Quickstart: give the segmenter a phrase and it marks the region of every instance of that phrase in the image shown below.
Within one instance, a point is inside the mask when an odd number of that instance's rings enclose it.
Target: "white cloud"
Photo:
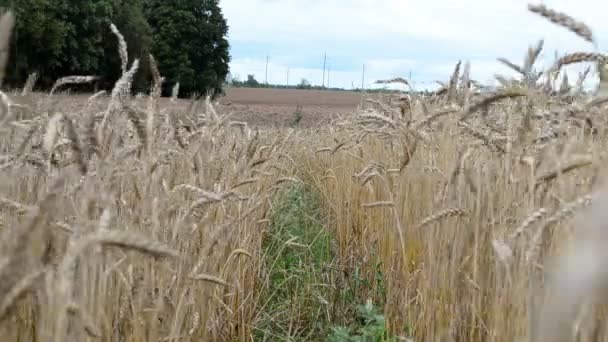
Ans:
[[[353,81],[357,87],[361,82],[361,66],[366,63],[368,82],[398,76],[407,77],[411,71],[415,80],[421,84],[448,78],[456,62],[462,59],[471,61],[473,76],[482,81],[489,81],[495,73],[509,73],[509,70],[496,61],[496,57],[506,57],[517,63],[521,63],[527,48],[541,39],[545,39],[545,49],[540,62],[547,64],[554,60],[554,52],[593,51],[594,47],[569,32],[528,11],[526,6],[534,0],[489,1],[485,0],[445,0],[439,1],[385,0],[222,0],[221,5],[228,20],[233,57],[232,72],[245,78],[248,73],[256,74],[258,80],[264,80],[265,54],[270,53],[269,83],[285,83],[287,67],[291,69],[290,84],[303,77],[315,84],[322,84],[322,53],[327,50],[332,70],[330,76],[332,84],[350,88]],[[547,6],[567,13],[585,22],[591,27],[599,41],[599,47],[608,46],[608,22],[603,18],[608,9],[608,4],[597,0],[544,0]]]

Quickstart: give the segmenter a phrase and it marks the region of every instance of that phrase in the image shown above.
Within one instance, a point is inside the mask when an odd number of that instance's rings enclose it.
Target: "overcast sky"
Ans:
[[[483,83],[491,82],[495,73],[510,75],[510,70],[495,60],[502,56],[520,64],[529,45],[535,44],[540,39],[545,39],[545,46],[540,65],[554,62],[555,52],[596,51],[593,46],[567,31],[528,11],[527,4],[536,0],[327,0],[221,0],[221,6],[228,21],[232,60],[231,73],[243,80],[251,73],[262,83],[265,78],[266,55],[270,56],[268,83],[285,84],[289,67],[289,84],[296,84],[304,77],[313,84],[321,84],[323,77],[323,53],[327,52],[330,85],[344,88],[361,87],[362,67],[366,65],[365,86],[370,87],[375,80],[396,77],[412,78],[417,88],[433,87],[434,80],[446,81],[458,60],[470,60],[473,77]],[[597,38],[600,52],[608,46],[608,3],[600,0],[544,0],[545,5],[556,10],[565,12],[589,25]],[[576,67],[569,78],[576,79]]]

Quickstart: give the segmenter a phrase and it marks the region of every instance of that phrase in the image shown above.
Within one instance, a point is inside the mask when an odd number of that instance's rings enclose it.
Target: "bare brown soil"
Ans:
[[[226,90],[226,96],[220,99],[219,109],[223,111],[234,112],[233,117],[237,120],[244,121],[251,125],[262,126],[285,126],[291,123],[299,105],[302,116],[299,126],[310,127],[327,123],[336,115],[346,115],[354,112],[361,101],[361,94],[353,92],[284,89],[263,89],[231,88]]]

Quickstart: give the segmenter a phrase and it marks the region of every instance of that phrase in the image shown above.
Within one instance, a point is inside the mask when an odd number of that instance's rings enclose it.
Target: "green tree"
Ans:
[[[222,91],[222,85],[228,73],[230,57],[229,52],[229,44],[226,38],[228,31],[228,26],[221,10],[218,0],[183,0],[177,1],[155,0],[147,0],[146,9],[146,16],[153,33],[153,44],[152,51],[159,64],[160,70],[166,80],[164,92],[168,93],[176,82],[180,82],[180,90],[183,95],[191,95],[195,93],[202,95],[208,93],[213,96],[219,95]]]
[[[129,59],[130,64],[135,59],[140,59],[140,66],[133,82],[133,91],[144,91],[148,90],[149,86],[150,73],[148,56],[150,52],[152,40],[151,30],[144,15],[144,0],[113,0],[112,5],[112,21],[124,37],[128,47]],[[105,64],[103,65],[104,87],[112,87],[114,83],[121,75],[120,58],[118,52],[118,41],[113,35],[106,38],[105,43]]]
[[[50,75],[58,74],[62,66],[61,60],[66,46],[66,41],[70,28],[68,23],[61,19],[63,7],[58,5],[64,1],[52,0],[22,0],[16,1],[0,0],[0,6],[14,10],[16,18],[16,24],[12,35],[11,50],[8,67],[7,84],[14,85],[23,81],[29,73],[36,71],[47,80]]]
[[[108,26],[111,21],[112,11],[112,5],[110,0],[64,0],[59,2],[63,10],[59,18],[64,20],[68,29],[65,44],[60,59],[60,63],[59,74],[51,75],[56,78],[72,74],[90,74],[103,75],[103,70],[102,68],[106,53],[104,46],[104,42],[109,36],[109,30]]]
[[[48,87],[57,79],[64,76],[76,74],[101,75],[103,87],[110,88],[120,76],[120,63],[116,39],[109,27],[110,23],[115,23],[124,36],[128,46],[131,59],[138,58],[145,59],[148,53],[151,41],[151,32],[143,13],[144,0],[0,0],[0,6],[12,9],[16,15],[16,25],[12,39],[7,84],[11,86],[21,86],[30,73],[39,72],[39,86]],[[137,75],[134,84],[140,88],[147,86],[147,61],[142,60],[142,67]]]
[[[259,86],[259,82],[255,79],[255,75],[251,74],[250,73],[247,77],[247,82],[246,80],[245,84],[250,87],[255,87]]]

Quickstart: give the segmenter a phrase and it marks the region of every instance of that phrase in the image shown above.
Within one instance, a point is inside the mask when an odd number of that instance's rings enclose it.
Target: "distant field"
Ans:
[[[290,106],[299,104],[303,106],[315,106],[353,109],[359,104],[361,97],[361,93],[341,91],[298,90],[296,89],[265,89],[243,88],[230,88],[226,90],[226,95],[222,102],[231,102],[236,104],[257,105],[286,105]]]
[[[300,127],[308,127],[326,124],[336,115],[354,114],[361,100],[361,93],[349,92],[285,89],[268,89],[228,88],[224,97],[220,98],[216,110],[222,113],[233,112],[232,119],[245,122],[254,126],[273,126],[284,127],[291,122],[299,105],[301,106],[302,118],[299,124]],[[69,95],[59,94],[54,97],[54,104],[57,110],[64,112],[73,112],[81,110],[85,105],[90,94],[85,95],[81,94]],[[171,103],[168,98],[164,98],[159,101],[160,108],[170,107],[174,110],[186,110],[190,104],[189,100],[184,99]],[[96,101],[91,107],[99,111],[104,110],[107,103],[107,98]]]
[[[302,106],[302,115],[301,126],[308,127],[326,123],[335,115],[354,113],[361,100],[361,94],[353,92],[283,89],[230,88],[226,90],[226,96],[221,99],[219,108],[223,111],[234,111],[234,117],[253,125],[272,126],[283,126],[289,123],[298,105]]]

